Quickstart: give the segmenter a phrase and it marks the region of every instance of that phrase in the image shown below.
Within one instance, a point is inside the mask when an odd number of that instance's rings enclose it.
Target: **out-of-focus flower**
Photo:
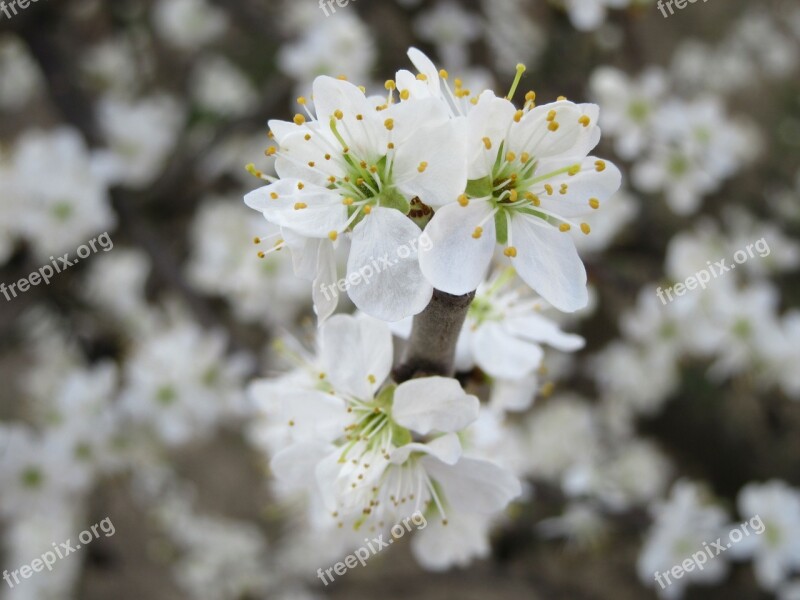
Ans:
[[[245,114],[255,106],[257,99],[256,93],[251,83],[237,67],[224,57],[220,56],[205,57],[196,63],[193,70],[191,84],[193,98],[198,104],[202,108],[224,117],[236,117]]]
[[[162,171],[168,158],[176,143],[184,122],[184,110],[178,101],[166,95],[159,95],[134,102],[107,97],[103,98],[98,107],[98,117],[109,147],[107,151],[100,153],[102,173],[110,183],[118,183],[135,188],[143,188],[152,182]]]
[[[459,4],[451,0],[443,0],[427,11],[419,15],[414,23],[414,27],[420,39],[435,44],[437,51],[442,62],[448,69],[461,69],[467,66],[468,60],[468,45],[478,39],[482,31],[480,18],[473,13],[467,11]]]
[[[772,481],[762,485],[755,483],[748,484],[739,492],[738,503],[740,515],[749,521],[751,527],[748,534],[730,548],[731,556],[738,558],[749,558],[753,560],[756,577],[760,585],[767,590],[775,590],[788,579],[789,575],[800,567],[800,492],[781,481]]]
[[[65,252],[114,227],[116,220],[109,204],[106,184],[96,172],[94,158],[89,152],[83,139],[75,129],[62,127],[49,132],[30,130],[17,140],[12,161],[13,176],[11,194],[17,198],[14,226],[29,242],[40,259],[46,260],[49,256]]]
[[[43,86],[42,76],[38,67],[29,54],[23,42],[14,36],[4,35],[0,37],[0,108],[6,110],[18,110],[26,105],[31,99]]]
[[[152,16],[155,28],[162,38],[169,43],[185,51],[195,50],[219,38],[225,31],[228,26],[228,18],[225,12],[206,0],[159,0],[154,8]]]

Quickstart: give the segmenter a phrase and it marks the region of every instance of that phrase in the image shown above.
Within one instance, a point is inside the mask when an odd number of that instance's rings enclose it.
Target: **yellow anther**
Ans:
[[[354,203],[354,199],[351,197],[346,197],[348,198],[344,198],[342,202],[344,205],[349,206],[353,204]]]
[[[585,127],[587,127],[590,125],[591,121],[590,117],[586,115],[584,115],[579,118],[578,122]]]
[[[296,210],[301,210],[307,208],[307,204],[306,203],[298,202],[299,203],[295,203],[294,208]]]
[[[561,184],[560,190],[560,194],[562,195],[566,195],[568,191],[568,184],[564,183],[565,184]]]
[[[325,160],[331,160],[331,155],[328,153],[327,152],[324,156]]]
[[[305,185],[301,182],[298,182],[297,186],[298,190],[300,190],[304,189]]]
[[[580,227],[582,232],[587,235],[589,235],[591,231],[591,230],[590,226],[586,223],[581,223]]]
[[[328,236],[331,241],[336,241],[338,237],[338,232],[336,231],[333,231],[329,232]]]
[[[396,84],[394,80],[387,80],[385,83],[385,89],[390,90],[395,90],[396,88]]]
[[[266,255],[265,252],[261,251],[260,250],[257,254],[258,258],[263,259],[267,256]]]
[[[297,98],[297,103],[301,105],[306,105],[307,102],[305,97],[301,96]]]
[[[595,209],[599,209],[600,205],[600,201],[596,198],[590,198],[588,202],[591,208],[597,210]]]
[[[552,109],[548,112],[546,119],[549,122],[554,121],[557,115],[557,111]]]
[[[559,128],[560,127],[559,123],[555,121],[551,121],[548,126],[548,129],[553,132],[556,132]]]
[[[602,160],[597,160],[595,163],[595,168],[597,172],[601,172],[605,170],[606,168],[606,163]]]
[[[562,223],[559,227],[559,230],[562,232],[567,232],[571,230],[571,226],[570,225],[566,223]]]
[[[386,129],[390,131],[393,130],[394,126],[394,120],[390,118],[385,120],[384,125]]]
[[[270,146],[265,152],[266,155],[271,157],[277,153],[277,148],[274,146]]]
[[[524,115],[524,111],[520,110],[517,110],[513,118],[515,122],[519,123]]]
[[[261,171],[257,170],[254,164],[250,163],[245,166],[245,168],[249,174],[253,176],[258,178],[262,178],[263,174]]]
[[[518,199],[518,192],[516,189],[512,189],[509,194],[509,198],[511,202],[516,202]]]
[[[571,166],[567,172],[569,176],[573,176],[577,175],[580,171],[581,170],[581,166],[580,164],[576,164],[572,166]]]
[[[507,162],[513,162],[516,158],[516,154],[513,152],[509,151],[506,155],[506,157],[505,157]]]
[[[258,237],[254,237],[253,242],[253,243],[257,245],[261,243],[261,239]]]
[[[311,134],[307,133],[308,134],[305,134],[304,138],[306,141],[310,141],[312,137]]]
[[[422,161],[419,165],[417,171],[418,169],[418,172],[422,173],[427,169],[428,165],[428,163],[424,161]]]
[[[508,246],[504,251],[504,255],[510,258],[515,258],[517,255],[517,249],[512,246]]]
[[[427,81],[428,79],[427,75],[421,73],[416,76],[417,81],[418,80],[423,81]]]
[[[484,145],[487,150],[490,150],[492,147],[492,142],[490,138],[485,136],[482,140]]]
[[[334,111],[334,115],[338,120],[342,120],[344,115],[343,116],[343,112],[340,110],[338,109]]]
[[[337,79],[343,81],[347,81],[347,76],[342,74],[337,76]]]
[[[458,203],[463,207],[464,207],[468,206],[469,202],[469,197],[465,194],[463,194],[458,197]]]
[[[302,116],[304,115],[298,113],[294,116],[293,120],[295,124],[299,126],[303,125],[306,121],[305,116]]]
[[[408,100],[410,96],[410,94],[409,90],[405,89],[407,90],[402,90],[400,93],[400,98],[403,100]]]
[[[374,384],[376,383],[376,377],[374,376],[375,375],[369,374],[367,378],[369,382],[369,383]]]
[[[531,202],[534,206],[540,206],[541,202],[538,196],[530,192],[525,193],[525,198]]]
[[[372,211],[372,210],[371,206],[367,205],[365,205],[363,210],[365,215],[369,215]]]
[[[275,192],[271,192],[270,195],[273,200],[277,200],[279,197],[279,195]]]
[[[536,97],[536,95],[534,91],[530,91],[526,93],[525,98],[526,102],[531,102],[535,101]]]
[[[472,233],[472,237],[475,239],[479,239],[482,235],[483,231],[483,227],[476,227]]]
[[[548,195],[553,195],[553,189],[552,185],[548,184],[545,184],[544,187]]]
[[[523,164],[529,162],[530,158],[530,157],[529,153],[525,152],[523,152],[520,156],[520,160]]]
[[[363,114],[357,114],[356,116],[356,120],[361,121],[364,119]]]
[[[313,161],[309,161],[308,164],[309,167],[314,168],[315,166],[315,162]]]
[[[562,95],[557,97],[557,101],[566,101],[567,99],[567,97]]]
[[[447,79],[449,78],[449,74],[445,69],[441,69],[439,72],[439,76],[443,79]]]
[[[391,150],[395,148],[395,144],[391,142],[387,144],[387,149]]]

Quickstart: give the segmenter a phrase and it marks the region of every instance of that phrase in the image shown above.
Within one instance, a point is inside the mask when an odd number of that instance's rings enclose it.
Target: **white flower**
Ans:
[[[76,247],[103,232],[113,228],[116,220],[109,204],[106,183],[96,174],[93,158],[89,153],[85,142],[77,131],[65,126],[49,132],[29,130],[17,141],[13,156],[13,191],[20,200],[14,226],[32,245],[38,258],[45,260],[50,256],[68,251],[74,252]]]
[[[461,5],[451,0],[443,0],[427,11],[419,15],[415,21],[414,28],[420,39],[435,44],[439,55],[445,65],[450,69],[460,69],[466,66],[468,55],[468,46],[478,38],[481,32],[481,19],[474,14],[463,9]]]
[[[630,160],[636,157],[646,146],[652,134],[653,118],[667,91],[667,78],[662,70],[654,68],[647,70],[635,80],[629,79],[623,71],[612,67],[603,66],[597,69],[592,75],[590,82],[591,91],[602,111],[601,123],[604,133],[616,139],[615,149],[622,158]]]
[[[110,183],[118,183],[138,189],[147,186],[160,174],[175,145],[184,122],[184,110],[176,100],[166,95],[159,95],[137,101],[121,100],[108,96],[101,100],[98,109],[98,119],[109,146],[108,150],[100,154],[102,161],[102,172]]]
[[[274,324],[292,320],[303,308],[307,308],[308,284],[294,275],[290,257],[284,253],[273,253],[259,261],[253,243],[254,238],[261,240],[258,247],[265,245],[271,234],[279,235],[279,228],[272,226],[271,233],[259,215],[249,210],[238,201],[233,203],[223,198],[210,198],[200,206],[191,229],[192,253],[187,269],[190,282],[205,293],[224,297],[230,301],[237,316],[244,321]]]
[[[463,155],[463,129],[458,121],[450,119],[441,101],[431,98],[394,102],[375,107],[355,85],[328,77],[318,77],[314,84],[316,118],[308,122],[299,114],[292,123],[271,120],[270,125],[279,146],[268,151],[278,156],[275,167],[280,179],[245,196],[245,203],[263,213],[266,219],[286,230],[285,242],[314,266],[315,289],[336,283],[335,265],[325,275],[325,268],[332,263],[333,244],[340,235],[348,233],[353,241],[348,260],[348,279],[370,267],[375,276],[349,288],[350,299],[363,311],[384,320],[395,321],[422,311],[430,300],[432,289],[422,276],[417,257],[417,242],[422,230],[411,218],[428,214],[431,206],[443,206],[463,190],[466,166]],[[374,263],[383,257],[392,262],[386,268],[374,269]],[[322,312],[317,310],[322,319],[332,312],[331,306]]]
[[[608,9],[621,9],[644,0],[564,0],[569,17],[574,27],[579,30],[584,31],[595,30],[605,21]]]
[[[243,399],[240,388],[242,376],[247,366],[243,358],[235,357],[229,360],[225,356],[226,337],[218,332],[206,333],[192,322],[179,322],[158,329],[140,341],[125,366],[124,387],[120,400],[122,409],[135,423],[149,426],[163,443],[170,445],[180,445],[207,434],[221,421],[239,416],[243,408]]]
[[[388,326],[375,320],[338,315],[321,325],[318,367],[325,369],[318,377],[316,389],[309,387],[310,380],[290,378],[274,383],[262,383],[251,391],[275,423],[286,423],[286,433],[275,428],[273,435],[290,443],[273,457],[271,466],[278,479],[296,488],[305,489],[321,498],[331,524],[392,524],[417,512],[438,512],[445,521],[451,512],[490,515],[501,511],[520,491],[519,483],[511,473],[485,460],[463,457],[458,433],[478,418],[479,400],[464,393],[457,381],[440,377],[419,378],[397,385],[386,381],[392,364],[392,341]]]
[[[238,67],[222,56],[212,56],[204,58],[196,63],[193,69],[190,84],[193,98],[201,108],[225,117],[236,117],[244,115],[256,105],[257,96],[252,84],[239,69]]]
[[[724,579],[729,571],[725,553],[708,560],[703,569],[686,570],[681,578],[670,577],[671,584],[667,584],[662,574],[663,585],[657,582],[655,575],[667,573],[675,566],[679,566],[697,552],[705,553],[703,543],[710,544],[718,539],[728,518],[724,510],[708,503],[698,485],[681,480],[674,486],[670,499],[653,510],[655,520],[638,560],[637,569],[641,582],[655,589],[661,598],[680,599],[689,584],[711,585]]]
[[[320,11],[316,8],[316,13],[304,26],[304,34],[297,42],[285,45],[281,49],[278,55],[278,65],[282,72],[298,82],[297,88],[301,94],[306,93],[314,78],[320,75],[345,76],[354,81],[366,80],[376,59],[376,48],[369,29],[353,11],[339,11],[331,18],[321,18]],[[298,2],[292,2],[291,12],[300,10]]]
[[[225,31],[228,25],[228,18],[224,11],[205,0],[159,0],[154,8],[152,17],[156,30],[165,41],[183,50],[196,50],[220,37]]]
[[[572,312],[587,305],[586,274],[571,237],[565,233],[574,225],[571,219],[590,213],[619,188],[621,175],[612,164],[586,155],[599,142],[600,132],[596,124],[598,109],[592,105],[577,105],[565,100],[535,108],[532,93],[527,94],[524,110],[517,110],[510,101],[498,98],[488,91],[481,94],[467,118],[468,185],[464,194],[438,209],[425,231],[432,243],[420,252],[420,264],[425,275],[435,288],[458,296],[475,290],[484,278],[497,243],[507,247],[505,251],[521,278],[553,306],[565,312]],[[581,229],[588,234],[590,227],[583,222]]]
[[[515,285],[513,270],[501,273],[478,288],[475,298],[469,308],[466,321],[458,341],[457,352],[459,370],[470,370],[475,363],[491,377],[508,380],[517,380],[530,376],[541,366],[544,353],[542,345],[546,344],[562,351],[573,352],[584,347],[584,339],[577,335],[563,333],[556,324],[540,313],[547,305],[535,297],[525,293],[526,289]]]
[[[751,526],[748,534],[730,548],[731,556],[739,558],[753,558],[756,579],[762,587],[769,590],[775,590],[788,578],[789,574],[800,567],[800,492],[777,480],[761,485],[754,483],[749,484],[740,491],[738,498],[739,514],[748,521]]]
[[[93,259],[81,293],[85,301],[108,312],[116,318],[124,321],[127,326],[137,330],[146,328],[152,319],[145,296],[145,286],[152,266],[146,254],[139,250],[116,248],[113,253],[100,255]]]

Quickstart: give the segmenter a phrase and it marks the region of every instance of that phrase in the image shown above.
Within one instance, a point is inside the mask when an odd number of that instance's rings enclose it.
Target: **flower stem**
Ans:
[[[466,318],[468,309],[474,297],[475,292],[460,296],[451,295],[434,289],[432,300],[423,312],[414,317],[411,335],[402,362],[394,371],[394,380],[400,383],[416,377],[433,376],[453,376],[456,343]]]

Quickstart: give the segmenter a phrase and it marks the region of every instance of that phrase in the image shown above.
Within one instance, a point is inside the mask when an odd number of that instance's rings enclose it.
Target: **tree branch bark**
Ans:
[[[412,331],[403,360],[394,372],[394,379],[399,383],[413,378],[436,375],[450,377],[454,375],[454,361],[456,344],[467,315],[468,309],[474,297],[474,292],[460,296],[451,295],[434,289],[432,300],[423,312],[414,317]]]

